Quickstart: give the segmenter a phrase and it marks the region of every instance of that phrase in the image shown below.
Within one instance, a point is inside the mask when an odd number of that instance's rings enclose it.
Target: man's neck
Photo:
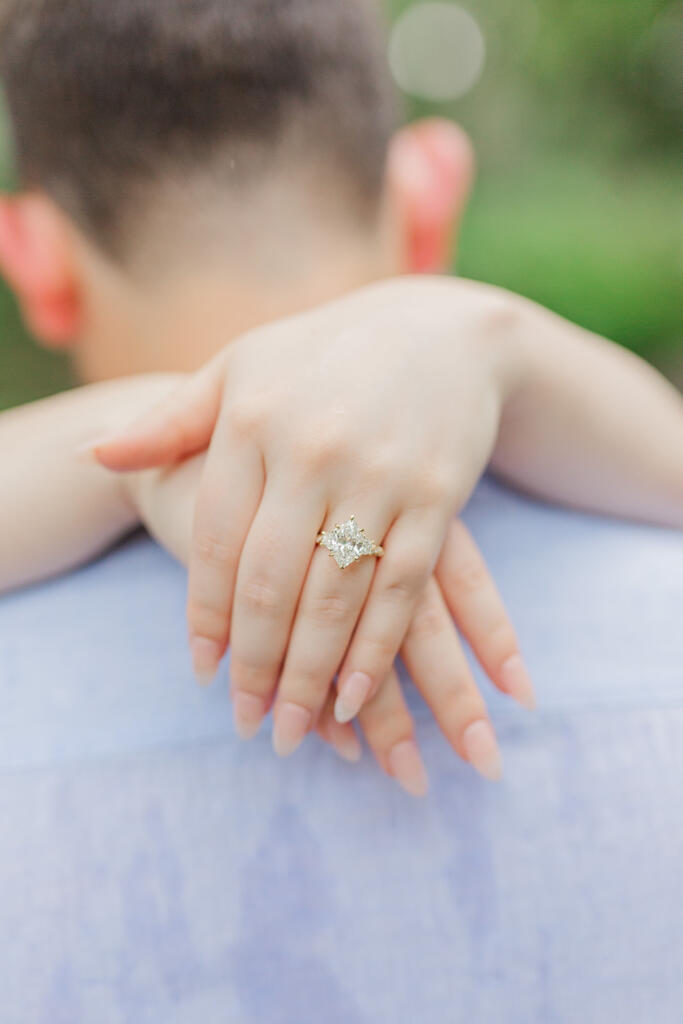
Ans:
[[[87,312],[86,329],[74,355],[75,370],[83,381],[92,382],[140,373],[171,372],[190,372],[202,366],[232,339],[262,324],[310,309],[390,274],[393,267],[383,273],[375,254],[374,258],[337,260],[333,270],[320,268],[303,278],[298,274],[289,280],[274,282],[226,275],[187,277],[123,294],[100,295]]]

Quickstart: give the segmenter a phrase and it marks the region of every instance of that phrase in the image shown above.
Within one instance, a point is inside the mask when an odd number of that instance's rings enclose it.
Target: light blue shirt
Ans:
[[[4,1024],[605,1024],[681,1024],[683,1009],[683,535],[579,515],[535,504],[485,480],[465,515],[513,615],[540,699],[540,710],[530,716],[501,696],[479,675],[506,758],[503,784],[487,784],[453,754],[414,691],[410,698],[433,787],[422,803],[407,796],[367,757],[350,767],[314,737],[285,763],[272,754],[267,730],[245,745],[233,733],[225,676],[210,691],[199,690],[190,676],[184,620],[184,571],[142,535],[78,573],[0,600],[0,1021]]]

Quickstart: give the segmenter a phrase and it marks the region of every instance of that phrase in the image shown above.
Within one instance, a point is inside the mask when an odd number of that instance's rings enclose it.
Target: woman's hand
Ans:
[[[521,659],[515,632],[484,560],[468,531],[460,521],[453,520],[434,576],[430,579],[411,622],[400,653],[414,683],[432,711],[439,727],[452,747],[487,779],[495,782],[502,775],[502,759],[492,725],[466,659],[454,623],[465,636],[483,668],[503,692],[531,711],[535,706],[534,691]],[[396,673],[392,671],[375,696],[360,710],[359,721],[366,739],[381,767],[414,796],[425,795],[428,778],[415,741],[414,729]],[[330,695],[318,724],[318,731],[344,752],[338,741],[353,744],[354,740],[333,717],[333,699]]]
[[[534,707],[533,690],[520,658],[515,633],[479,550],[461,522],[453,519],[435,573],[426,588],[403,643],[401,654],[417,687],[433,711],[438,724],[453,748],[489,780],[500,777],[501,758],[491,723],[462,650],[455,626],[468,640],[480,663],[501,689],[525,707]],[[129,474],[123,477],[124,488],[137,515],[158,540],[186,565],[189,560],[192,516],[205,456],[198,456],[168,470]],[[360,711],[359,723],[369,745],[381,767],[413,795],[424,795],[428,777],[415,740],[414,724],[403,697],[400,683],[393,669],[376,694]],[[351,723],[341,724],[334,718],[334,691],[331,687],[315,730],[350,762],[361,758],[361,746]]]
[[[210,681],[230,641],[236,718],[244,735],[256,731],[274,695],[274,746],[281,755],[290,754],[317,721],[338,671],[337,720],[349,720],[373,697],[390,672],[438,560],[453,516],[463,507],[489,459],[495,443],[502,406],[516,376],[511,344],[501,338],[508,310],[495,291],[463,283],[408,279],[375,286],[306,314],[253,331],[234,342],[172,399],[122,437],[97,445],[96,455],[110,469],[136,469],[175,461],[211,443],[198,494],[191,555],[188,612],[195,667],[200,679]],[[343,571],[315,542],[316,535],[351,516],[386,550],[383,559],[364,558]],[[502,663],[485,666],[499,686]]]

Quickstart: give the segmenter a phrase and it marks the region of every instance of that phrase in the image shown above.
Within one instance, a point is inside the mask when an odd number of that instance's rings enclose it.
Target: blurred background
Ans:
[[[641,353],[683,387],[683,2],[677,0],[467,0],[459,4],[387,0],[392,29],[388,54],[394,76],[405,95],[406,117],[434,113],[455,117],[471,134],[478,154],[479,175],[460,245],[458,271],[463,275],[498,284],[528,296],[567,317]],[[71,383],[67,364],[40,352],[24,334],[8,291],[0,284],[0,408],[44,395]]]

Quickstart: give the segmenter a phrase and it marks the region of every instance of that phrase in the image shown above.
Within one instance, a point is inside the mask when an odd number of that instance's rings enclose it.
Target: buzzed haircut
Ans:
[[[224,176],[226,181],[255,180],[274,166],[279,145],[295,127],[301,154],[329,164],[343,179],[361,214],[379,202],[388,141],[395,122],[394,98],[385,64],[377,0],[0,0],[0,70],[14,130],[18,176],[22,187],[44,189],[103,247],[116,255],[134,196],[153,195],[154,184],[165,174],[182,175],[200,169]]]

